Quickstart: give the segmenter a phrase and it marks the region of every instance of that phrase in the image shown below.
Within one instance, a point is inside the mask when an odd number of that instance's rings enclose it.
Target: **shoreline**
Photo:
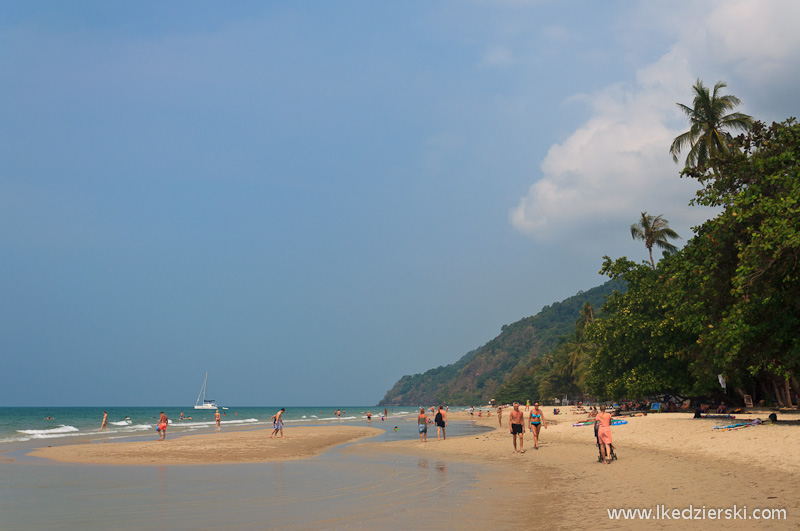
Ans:
[[[102,455],[116,456],[132,464],[153,462],[143,453],[166,456],[175,455],[175,465],[190,459],[193,464],[209,464],[268,461],[318,454],[340,445],[381,434],[388,426],[376,427],[366,424],[337,425],[292,426],[286,430],[290,438],[298,440],[298,451],[269,455],[263,451],[265,447],[254,442],[271,441],[270,449],[277,448],[267,434],[272,429],[245,425],[228,428],[221,433],[175,433],[164,446],[146,435],[132,434],[115,440],[101,439],[89,435],[62,440],[55,445],[42,443],[55,441],[34,441],[7,446],[0,454],[23,451],[32,456],[66,462],[69,455],[77,463],[104,463]],[[749,462],[800,475],[800,445],[793,444],[793,439],[800,435],[800,411],[782,412],[778,423],[733,430],[716,430],[712,427],[739,423],[746,419],[760,418],[765,421],[769,411],[751,411],[729,419],[693,419],[693,413],[651,413],[646,416],[624,417],[628,424],[613,427],[615,446],[662,452],[692,458],[700,455],[734,463]],[[571,426],[587,417],[568,411],[554,417],[544,410],[549,429],[541,429],[542,444],[573,443],[592,446],[591,426]],[[461,410],[448,413],[448,420],[474,423],[494,430],[473,439],[486,441],[494,437],[508,437],[508,413],[504,414],[502,428],[498,427],[496,415],[478,417]],[[475,444],[468,441],[469,435],[449,438],[449,457],[480,461],[486,455],[496,450],[495,445]],[[404,452],[421,451],[424,446],[415,439],[376,442],[386,448]],[[235,454],[228,460],[212,453],[215,442],[220,450]],[[436,427],[430,424],[428,444],[435,443]],[[532,451],[532,434],[526,430],[527,449]],[[177,455],[180,450],[193,457]]]
[[[598,452],[591,427],[572,427],[573,423],[585,419],[586,415],[563,414],[554,416],[544,412],[549,427],[540,431],[540,450],[533,450],[532,433],[525,431],[525,454],[514,454],[508,427],[508,414],[504,411],[503,426],[499,428],[496,416],[476,418],[476,422],[496,429],[480,436],[442,441],[396,441],[373,445],[367,442],[349,446],[342,451],[356,453],[423,455],[432,458],[454,460],[482,465],[473,495],[483,504],[492,505],[497,509],[497,523],[506,526],[528,526],[534,520],[548,528],[571,529],[584,527],[639,529],[648,522],[640,520],[610,520],[607,510],[618,508],[712,509],[761,508],[785,510],[787,519],[769,522],[759,521],[757,527],[781,529],[800,526],[800,500],[795,496],[800,488],[800,414],[784,412],[780,423],[730,431],[712,429],[714,425],[736,423],[739,419],[693,419],[693,413],[656,413],[630,419],[627,425],[611,427],[618,459],[608,466],[597,462]],[[679,526],[683,529],[753,529],[754,520],[661,520],[659,526]],[[740,417],[766,419],[767,415],[750,412]],[[461,413],[448,418],[462,419]]]
[[[194,483],[171,482],[169,477],[193,477],[204,483],[218,477],[221,485],[232,485],[250,473],[255,497],[250,502],[256,514],[272,514],[281,499],[270,500],[262,494],[262,477],[276,483],[279,494],[287,484],[299,492],[309,489],[320,503],[299,521],[320,523],[308,528],[325,528],[333,513],[358,528],[367,524],[380,529],[417,522],[411,515],[424,510],[426,523],[469,529],[542,526],[555,529],[595,527],[602,529],[638,529],[647,524],[641,520],[610,520],[606,510],[617,508],[667,509],[748,507],[786,510],[787,520],[758,521],[758,529],[780,529],[800,526],[800,502],[795,498],[800,486],[800,448],[794,443],[800,433],[800,415],[781,414],[787,422],[732,431],[712,430],[712,426],[726,419],[692,419],[689,413],[665,413],[630,418],[627,425],[611,427],[618,458],[611,466],[599,464],[591,427],[575,427],[571,424],[587,417],[569,412],[554,417],[544,410],[548,428],[541,430],[540,449],[534,451],[530,432],[525,433],[525,454],[513,454],[506,413],[499,428],[496,416],[470,418],[469,412],[450,411],[448,421],[470,422],[493,429],[436,441],[436,426],[429,426],[428,439],[382,440],[373,436],[385,430],[364,425],[296,427],[286,431],[287,439],[270,439],[268,429],[185,435],[164,442],[151,441],[69,444],[31,451],[31,456],[53,459],[31,469],[24,461],[0,463],[21,476],[61,474],[59,465],[75,463],[65,471],[116,482],[116,467],[126,467],[134,476],[166,482],[165,490],[181,501]],[[708,529],[712,528],[753,529],[754,520],[710,520],[658,521],[656,528]],[[223,487],[214,495],[229,503],[242,503]],[[351,482],[333,498],[329,496],[345,473]],[[447,497],[447,511],[428,518],[440,508],[442,494]],[[404,430],[414,429],[414,418],[401,425]],[[126,480],[117,488],[121,493],[131,486]],[[303,497],[291,496],[291,502],[301,504]],[[287,515],[284,525],[296,521]],[[64,476],[66,489],[73,481]],[[419,493],[418,484],[429,485]]]

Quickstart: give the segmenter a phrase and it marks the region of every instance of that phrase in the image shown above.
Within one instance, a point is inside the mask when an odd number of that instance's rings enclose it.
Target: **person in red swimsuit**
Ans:
[[[168,424],[168,419],[165,413],[161,411],[157,429],[159,436],[159,441],[165,440],[166,436],[166,432]]]

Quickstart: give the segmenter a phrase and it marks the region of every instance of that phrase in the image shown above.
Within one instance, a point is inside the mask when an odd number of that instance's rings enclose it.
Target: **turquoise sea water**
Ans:
[[[70,442],[77,438],[96,440],[114,440],[140,436],[155,435],[156,423],[162,409],[153,407],[110,407],[105,409],[108,413],[108,424],[106,432],[100,430],[104,408],[92,407],[16,407],[12,408],[0,408],[0,451],[6,446],[22,443],[26,446],[42,446],[38,443],[55,445]],[[283,417],[287,429],[299,425],[323,425],[338,423],[366,425],[366,412],[372,412],[371,426],[386,429],[400,439],[408,431],[408,438],[418,435],[412,430],[394,431],[394,425],[405,426],[403,420],[416,416],[416,409],[412,407],[388,408],[373,406],[350,406],[338,407],[343,412],[340,417],[333,415],[337,407],[325,406],[309,407],[287,407]],[[206,433],[214,430],[214,410],[196,410],[184,407],[168,407],[163,409],[169,419],[168,436],[197,433]],[[272,426],[270,419],[281,407],[231,407],[222,410],[222,429],[264,429]],[[381,420],[385,409],[387,418]]]

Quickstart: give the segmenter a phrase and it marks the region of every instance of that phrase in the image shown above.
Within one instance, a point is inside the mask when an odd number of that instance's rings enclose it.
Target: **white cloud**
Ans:
[[[542,176],[510,213],[510,221],[517,230],[539,241],[555,241],[566,238],[591,242],[597,235],[585,228],[595,222],[626,227],[643,211],[664,215],[677,227],[687,228],[703,221],[710,213],[687,205],[697,187],[693,181],[678,178],[680,167],[672,163],[668,150],[673,138],[686,129],[685,119],[674,102],[691,103],[691,86],[698,76],[710,85],[721,79],[729,80],[729,68],[738,76],[758,84],[760,76],[795,65],[800,57],[800,36],[783,40],[779,35],[789,31],[791,22],[800,19],[800,4],[743,2],[719,3],[706,17],[682,18],[683,27],[675,28],[677,42],[659,60],[638,70],[635,82],[614,84],[592,94],[576,96],[590,105],[592,116],[561,144],[553,145],[541,165]],[[729,87],[729,92],[742,96],[734,87]]]

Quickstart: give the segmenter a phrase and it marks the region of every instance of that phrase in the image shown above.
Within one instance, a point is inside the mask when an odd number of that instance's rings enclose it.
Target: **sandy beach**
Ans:
[[[514,454],[505,411],[502,428],[498,426],[497,416],[475,418],[478,424],[497,427],[494,431],[475,437],[463,437],[438,441],[434,429],[427,443],[416,441],[387,442],[380,445],[361,444],[346,448],[348,452],[406,453],[451,460],[456,459],[482,464],[485,468],[475,489],[477,503],[464,505],[468,521],[481,522],[484,506],[494,507],[494,522],[504,526],[527,526],[532,522],[550,528],[638,529],[645,523],[652,528],[725,529],[788,529],[800,526],[800,503],[796,495],[800,487],[800,413],[779,413],[780,423],[733,430],[717,430],[712,426],[732,424],[743,418],[767,418],[769,411],[737,415],[737,419],[693,419],[691,413],[663,413],[627,418],[628,424],[612,427],[618,460],[609,465],[598,463],[592,426],[573,427],[573,423],[586,419],[585,415],[572,414],[573,409],[557,416],[547,415],[548,428],[541,430],[539,450],[534,450],[532,433],[525,433],[525,454]],[[692,515],[703,519],[672,519],[619,521],[609,519],[607,509],[652,509],[663,506],[667,511],[691,509]],[[753,520],[753,509],[786,509],[786,520]],[[735,519],[717,519],[710,509],[730,510]],[[469,419],[469,413],[450,413],[450,419]]]
[[[744,418],[766,418],[769,412],[752,412],[735,419],[693,419],[690,413],[653,414],[629,418],[627,424],[611,428],[618,457],[611,465],[599,464],[591,426],[573,427],[573,423],[586,418],[569,412],[553,417],[551,407],[544,410],[548,428],[541,430],[539,450],[534,450],[531,432],[525,433],[525,453],[514,454],[505,413],[502,428],[495,417],[472,417],[466,412],[450,412],[449,419],[489,426],[495,429],[474,435],[437,440],[435,427],[429,428],[428,442],[422,444],[418,439],[382,442],[366,438],[381,431],[367,426],[298,427],[287,431],[287,439],[269,439],[267,430],[185,436],[161,443],[154,441],[126,443],[72,445],[38,449],[30,455],[64,463],[131,465],[199,465],[293,461],[323,454],[329,461],[346,460],[348,472],[364,478],[363,496],[347,517],[347,528],[389,528],[415,520],[410,515],[420,509],[426,516],[419,527],[433,524],[468,529],[542,527],[550,529],[588,528],[611,529],[674,529],[786,529],[800,526],[800,502],[795,494],[800,490],[800,414],[779,413],[780,423],[727,431],[712,429],[714,425],[732,424]],[[398,479],[393,464],[410,461],[441,484],[417,494],[416,479],[409,479],[406,486],[391,484]],[[617,520],[609,518],[608,509],[660,509],[683,512],[683,519]],[[459,462],[475,473],[453,499],[441,502]],[[753,520],[754,509],[785,509],[786,519]],[[377,498],[387,500],[379,517],[363,501]],[[322,518],[308,528],[322,528],[344,520],[326,520]],[[249,529],[269,528],[268,524],[255,522]],[[728,509],[735,519],[720,519]],[[329,449],[356,440],[332,453]],[[335,479],[324,488],[335,489]],[[693,519],[685,519],[691,507]]]
[[[236,431],[224,433],[193,435],[170,438],[162,442],[157,441],[123,442],[95,444],[76,444],[43,448],[30,452],[31,456],[45,458],[53,461],[71,463],[120,465],[194,465],[250,463],[300,459],[318,455],[326,450],[343,444],[379,434],[383,431],[369,427],[337,426],[321,427],[292,427],[287,438],[269,438],[270,430]]]

